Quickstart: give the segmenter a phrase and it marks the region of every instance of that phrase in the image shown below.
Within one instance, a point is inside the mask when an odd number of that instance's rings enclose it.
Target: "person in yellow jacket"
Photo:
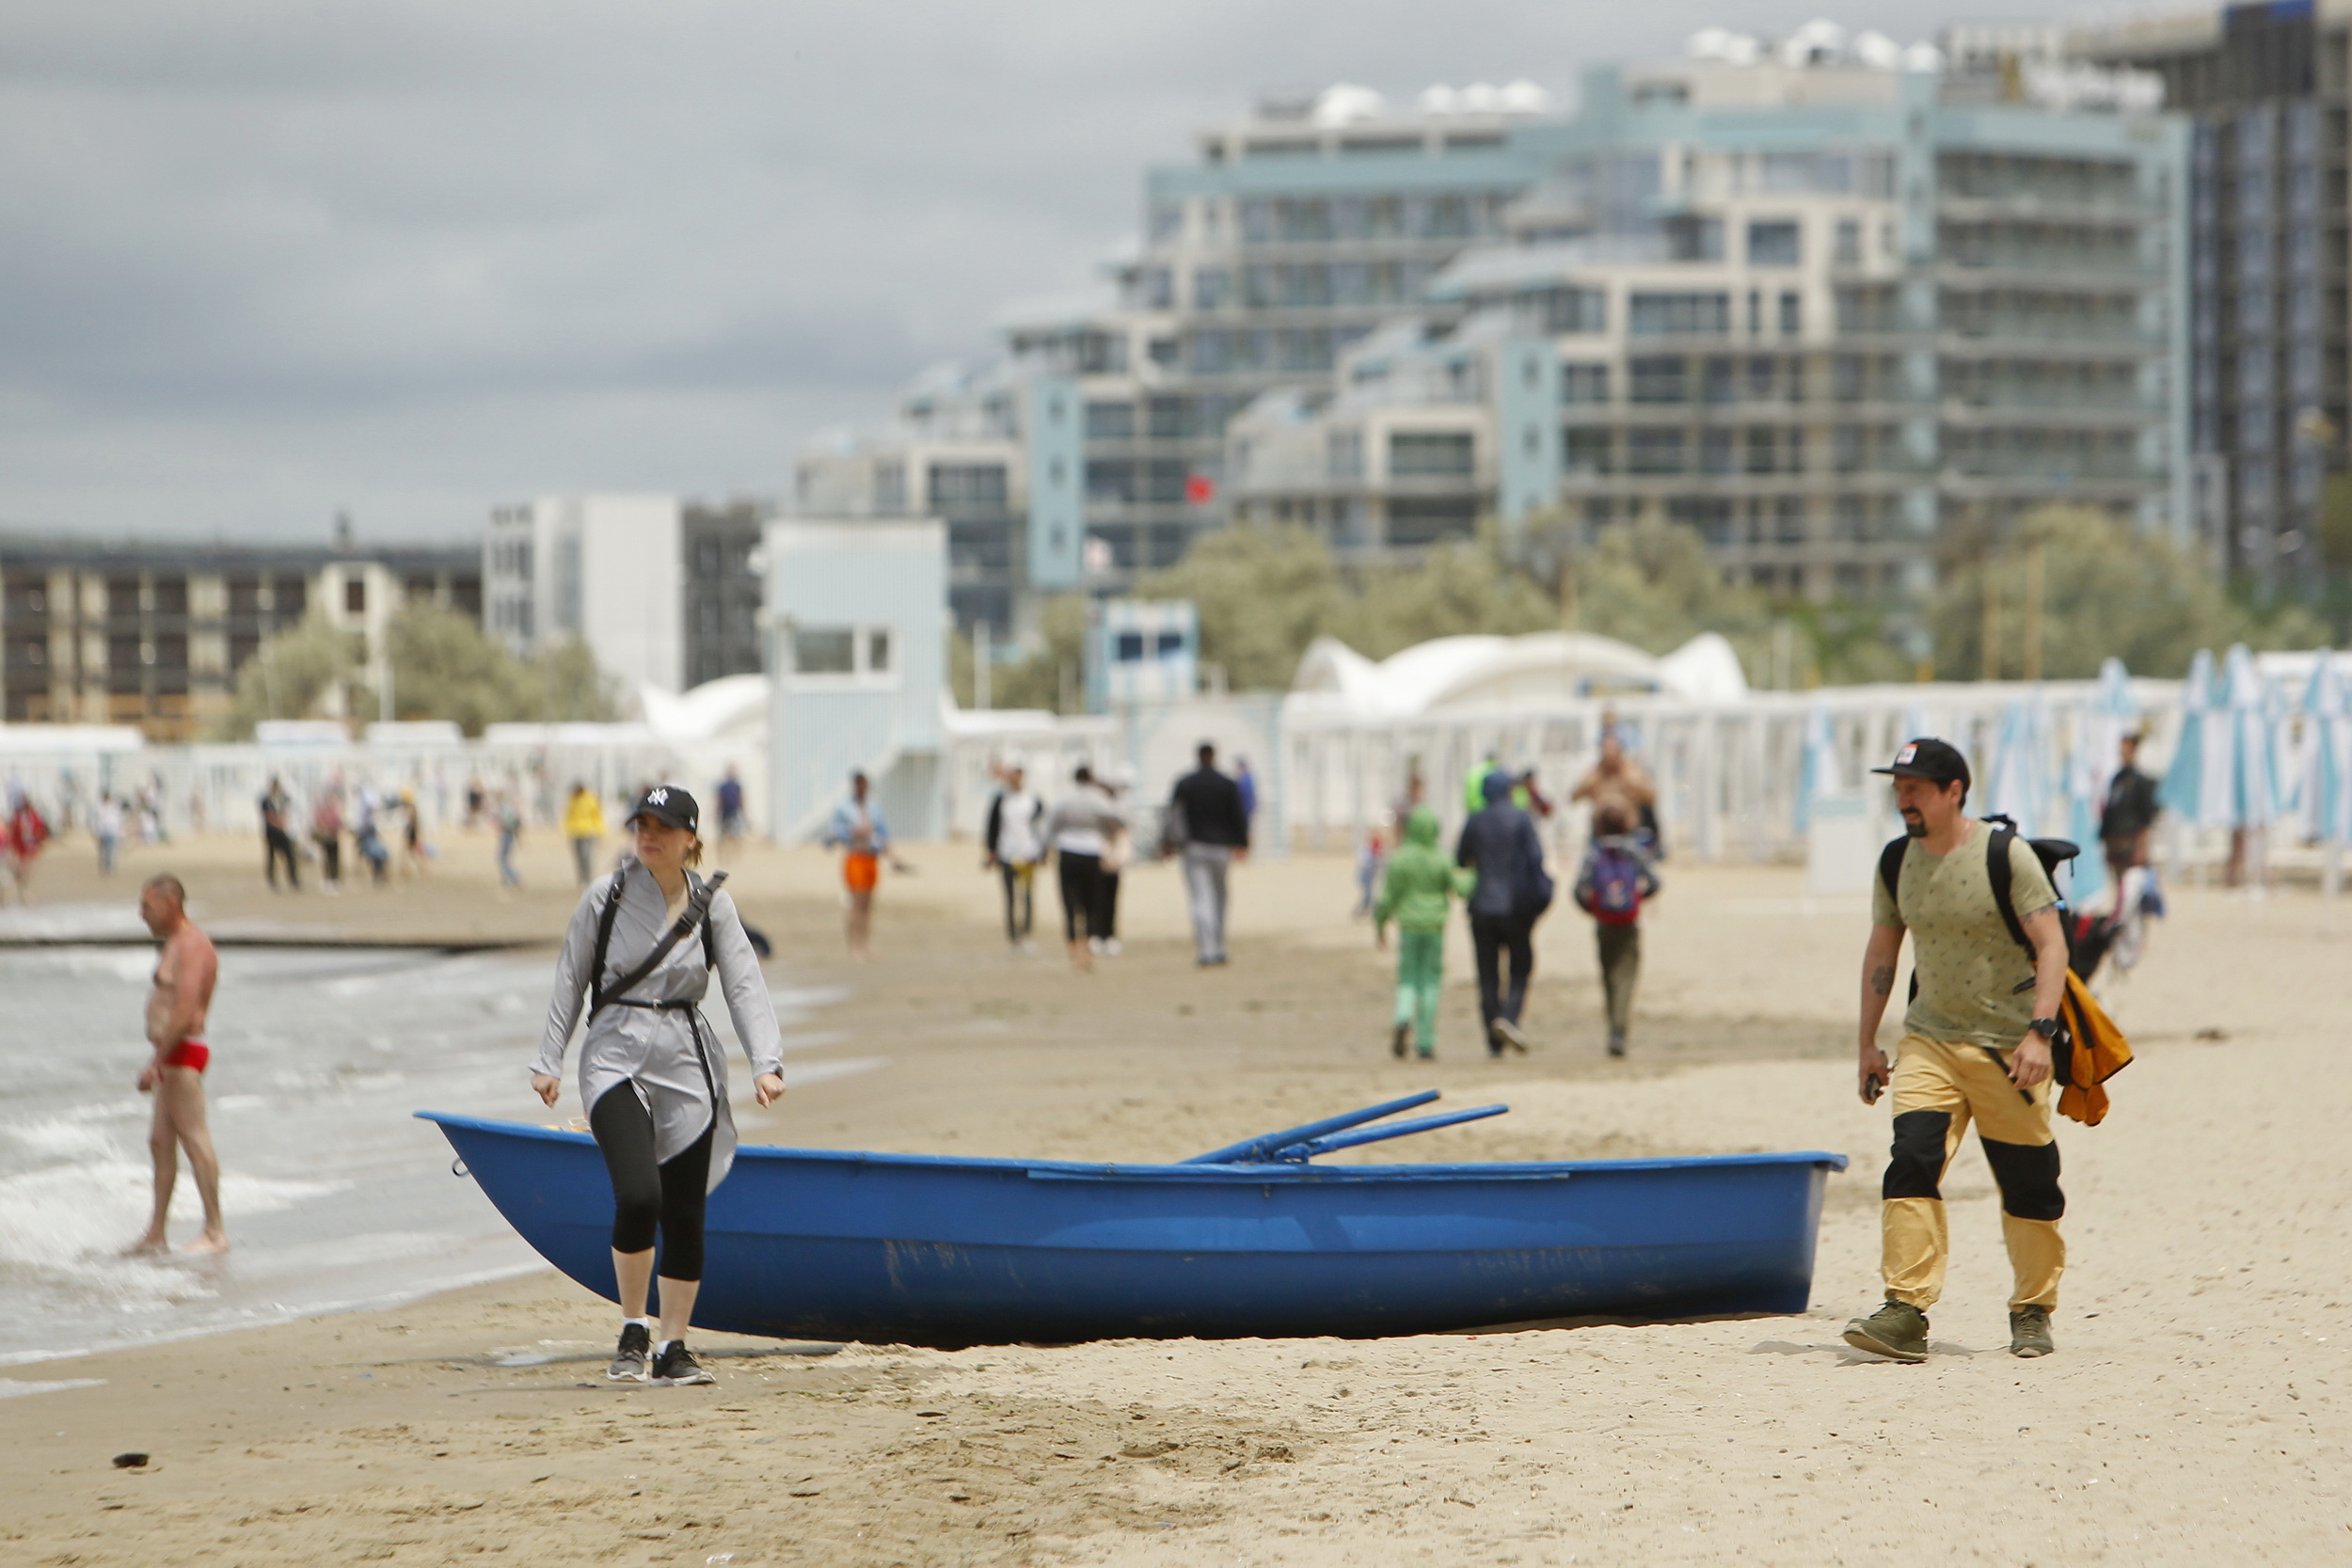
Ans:
[[[566,805],[563,823],[564,831],[571,846],[580,886],[585,888],[594,878],[596,848],[608,831],[599,798],[585,783],[576,781]]]

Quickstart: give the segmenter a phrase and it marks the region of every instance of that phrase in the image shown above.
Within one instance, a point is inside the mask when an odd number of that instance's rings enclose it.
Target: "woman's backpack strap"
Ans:
[[[607,900],[599,915],[590,971],[590,1016],[602,1007],[605,996],[603,983],[606,962],[628,868],[624,866],[615,871],[609,884]]]

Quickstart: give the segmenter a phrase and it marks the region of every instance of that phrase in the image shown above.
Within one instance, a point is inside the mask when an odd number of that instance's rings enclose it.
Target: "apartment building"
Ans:
[[[642,683],[674,693],[722,676],[761,671],[759,547],[770,506],[747,499],[712,503],[641,494],[546,498],[493,508],[479,556],[486,630],[524,657],[566,637],[584,641],[601,668],[633,691]]]
[[[1545,182],[1505,210],[1509,242],[1469,249],[1426,284],[1421,308],[1342,356],[1338,385],[1266,397],[1234,423],[1229,465],[1238,515],[1310,522],[1342,549],[1394,560],[1497,515],[1505,525],[1557,507],[1586,533],[1651,515],[1696,526],[1729,574],[1789,595],[1915,598],[1931,585],[1938,538],[1955,523],[1998,530],[2053,500],[2098,506],[2151,531],[2188,533],[2185,211],[2186,128],[2149,110],[2150,91],[2135,87],[2100,110],[2039,103],[1929,58],[1815,30],[1802,54],[1703,37],[1704,58],[1587,77],[1579,117],[1560,128]]]
[[[232,546],[149,543],[101,544],[0,534],[0,721],[135,724],[159,742],[198,738],[231,706],[238,675],[267,637],[314,614],[365,637],[369,666],[382,668],[390,621],[403,605],[421,599],[442,603],[478,619],[482,610],[481,559],[471,548],[359,547],[344,537],[334,547]]]
[[[1142,571],[1179,560],[1197,535],[1228,520],[1226,425],[1263,392],[1295,385],[1327,389],[1342,354],[1420,297],[1428,281],[1470,245],[1502,239],[1511,200],[1543,177],[1549,104],[1536,87],[1517,86],[1433,90],[1413,112],[1392,115],[1376,94],[1348,87],[1261,103],[1253,115],[1200,134],[1193,161],[1146,172],[1142,251],[1116,270],[1114,293],[1101,300],[1015,309],[1004,322],[1000,353],[980,365],[938,367],[906,388],[892,429],[811,450],[798,459],[793,511],[819,516],[939,516],[949,526],[951,601],[960,626],[986,620],[1001,639],[1021,634],[1039,594],[1073,588],[1115,592]]]
[[[2194,118],[2190,209],[2192,447],[2209,473],[2217,564],[2273,588],[2320,579],[2319,524],[2327,475],[2345,471],[2352,410],[2352,271],[2346,230],[2352,205],[2352,7],[2340,0],[2271,0],[2214,11],[2117,24],[2021,43],[2016,71],[2048,71],[2056,58],[2133,67],[2161,79],[2168,106]]]

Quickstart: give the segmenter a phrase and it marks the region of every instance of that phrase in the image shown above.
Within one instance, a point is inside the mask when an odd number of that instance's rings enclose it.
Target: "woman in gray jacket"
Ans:
[[[574,911],[558,963],[550,1011],[531,1084],[548,1106],[558,1102],[564,1056],[588,992],[588,1014],[579,1068],[580,1096],[612,1183],[615,1210],[612,1246],[624,1324],[608,1378],[669,1385],[713,1382],[683,1342],[703,1271],[705,1201],[730,1169],[738,1141],[729,1111],[724,1058],[699,1009],[714,964],[736,1031],[754,1070],[756,1100],[764,1108],[784,1093],[779,1029],[759,963],[729,895],[691,873],[701,855],[696,801],[684,789],[660,785],[646,792],[624,824],[635,832],[635,855],[615,875],[591,885]],[[658,1345],[646,1311],[658,1232],[662,1245]]]

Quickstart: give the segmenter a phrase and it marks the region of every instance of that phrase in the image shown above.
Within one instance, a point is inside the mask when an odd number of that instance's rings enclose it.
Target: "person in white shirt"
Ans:
[[[1045,808],[1038,796],[1025,788],[1025,768],[1017,759],[1003,768],[1003,784],[991,804],[984,835],[984,867],[995,869],[1002,879],[1008,942],[1017,951],[1028,952],[1033,927],[1035,873],[1046,851],[1041,834]]]
[[[1090,768],[1082,764],[1073,771],[1073,790],[1055,803],[1042,835],[1057,855],[1060,894],[1065,914],[1065,935],[1073,967],[1084,973],[1092,969],[1092,942],[1102,927],[1102,861],[1112,840],[1126,830],[1126,818],[1110,794],[1094,780]]]

